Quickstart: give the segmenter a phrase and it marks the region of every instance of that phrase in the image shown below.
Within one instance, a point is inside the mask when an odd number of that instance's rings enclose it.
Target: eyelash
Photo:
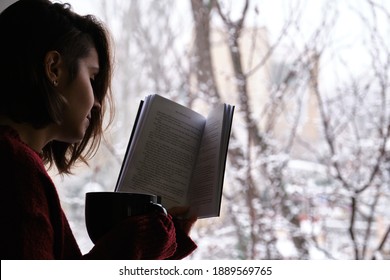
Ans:
[[[91,77],[90,80],[91,85],[94,90],[95,87],[95,82],[96,84],[95,77]]]

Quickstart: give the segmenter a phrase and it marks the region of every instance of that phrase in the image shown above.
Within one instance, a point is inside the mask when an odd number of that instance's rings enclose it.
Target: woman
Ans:
[[[129,218],[97,242],[90,252],[83,257],[61,207],[56,189],[44,166],[55,166],[60,173],[67,174],[76,161],[87,161],[98,147],[102,132],[102,121],[105,110],[111,103],[110,89],[111,61],[108,36],[103,26],[92,16],[80,16],[71,11],[69,5],[54,4],[47,0],[19,0],[0,14],[0,81],[0,155],[1,219],[2,223],[1,240],[1,259],[151,259],[184,258],[197,247],[187,235],[194,220],[179,223],[169,215],[155,214]],[[181,210],[174,214],[182,214]]]

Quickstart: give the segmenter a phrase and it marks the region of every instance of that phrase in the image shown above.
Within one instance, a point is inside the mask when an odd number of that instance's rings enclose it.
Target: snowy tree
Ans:
[[[365,26],[370,40],[366,40],[366,52],[370,54],[372,69],[359,74],[368,76],[362,81],[346,64],[343,70],[351,73],[350,78],[345,78],[332,90],[321,88],[320,84],[327,81],[327,77],[320,74],[326,59],[341,59],[342,57],[329,58],[337,43],[334,31],[341,16],[338,2],[329,2],[324,6],[321,21],[309,34],[302,34],[302,19],[305,6],[299,1],[292,5],[279,36],[264,49],[262,56],[255,61],[256,44],[259,40],[255,33],[250,39],[252,48],[245,50],[245,25],[251,6],[258,17],[261,5],[250,6],[256,1],[240,1],[242,7],[227,1],[203,1],[191,0],[196,32],[195,55],[198,92],[209,92],[209,97],[224,101],[214,74],[210,26],[212,22],[211,15],[214,9],[222,22],[222,27],[232,69],[230,79],[234,81],[234,87],[241,126],[234,126],[229,157],[231,171],[225,192],[226,210],[224,233],[227,237],[235,234],[236,250],[220,253],[220,257],[253,259],[258,258],[276,259],[288,257],[302,259],[313,258],[316,251],[326,258],[352,258],[357,259],[383,257],[388,258],[388,248],[384,249],[389,233],[389,220],[385,218],[389,212],[385,205],[389,202],[388,160],[389,114],[388,88],[389,68],[388,38],[376,28],[379,20],[389,23],[388,11],[382,6],[371,1],[363,2],[355,12]],[[251,92],[249,79],[260,71],[264,71],[262,82],[266,84],[265,96]],[[272,74],[276,60],[276,52],[281,50],[288,54],[276,76]],[[289,240],[292,250],[286,255],[282,246]],[[300,168],[298,162],[305,162],[306,169]],[[264,105],[253,105],[264,99]],[[249,64],[245,61],[248,57],[253,59]],[[303,39],[299,41],[294,38],[299,35]],[[212,242],[211,249],[218,251]],[[204,237],[212,231],[205,231]],[[224,243],[219,249],[223,251]]]

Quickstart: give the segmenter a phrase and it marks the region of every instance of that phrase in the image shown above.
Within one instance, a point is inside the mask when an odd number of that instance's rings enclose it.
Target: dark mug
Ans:
[[[132,216],[156,213],[162,213],[166,215],[167,213],[164,207],[160,204],[161,198],[155,195],[135,193],[117,192],[86,192],[85,209],[85,220],[88,234],[93,243],[96,243],[98,239],[114,228],[116,224],[117,224],[126,218]]]

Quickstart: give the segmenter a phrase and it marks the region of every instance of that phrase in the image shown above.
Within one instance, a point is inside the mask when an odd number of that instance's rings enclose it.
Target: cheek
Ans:
[[[88,110],[91,110],[93,106],[94,102],[94,93],[91,85],[90,84],[86,86],[85,89],[82,94],[83,94],[83,98],[85,99],[85,104]]]
[[[92,109],[94,102],[94,94],[93,89],[90,83],[89,78],[87,79],[82,79],[84,80],[76,85],[78,85],[75,89],[75,91],[74,91],[76,95],[74,100],[76,104],[75,105],[81,107],[79,108],[84,108],[84,110],[89,111]]]

